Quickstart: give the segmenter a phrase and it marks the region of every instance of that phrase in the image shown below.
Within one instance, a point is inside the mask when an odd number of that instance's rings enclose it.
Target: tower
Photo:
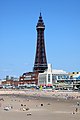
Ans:
[[[48,67],[47,68],[47,63],[46,54],[45,47],[44,34],[45,27],[41,14],[41,12],[39,18],[36,28],[37,32],[37,42],[36,51],[35,60],[34,64],[33,71],[38,71],[40,73],[44,72]]]

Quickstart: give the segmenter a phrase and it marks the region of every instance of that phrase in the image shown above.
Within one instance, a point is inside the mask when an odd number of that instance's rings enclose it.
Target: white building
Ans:
[[[63,82],[69,78],[69,76],[67,72],[62,70],[58,70],[54,69],[52,71],[52,65],[50,64],[48,64],[48,68],[47,71],[46,71],[43,73],[39,73],[38,80],[38,85],[46,86],[44,85],[48,86],[53,85],[56,83],[63,81]]]

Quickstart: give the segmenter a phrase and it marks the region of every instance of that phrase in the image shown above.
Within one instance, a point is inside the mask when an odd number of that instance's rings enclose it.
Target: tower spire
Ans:
[[[46,54],[45,47],[44,34],[45,26],[41,15],[41,11],[40,14],[37,25],[36,24],[37,36],[37,40],[36,53],[34,66],[33,71],[44,72],[47,68],[47,63]]]
[[[41,16],[41,11],[40,13],[40,18]]]

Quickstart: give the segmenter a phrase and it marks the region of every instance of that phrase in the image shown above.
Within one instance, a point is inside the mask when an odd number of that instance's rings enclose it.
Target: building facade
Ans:
[[[21,77],[20,75],[19,81],[19,85],[25,84],[25,85],[29,84],[33,84],[37,85],[38,83],[38,74],[40,73],[36,72],[26,72],[28,73],[24,73]]]
[[[1,83],[4,89],[5,88],[13,88],[18,86],[19,82],[19,78],[12,77],[10,76],[6,76],[6,78],[4,78],[1,82]]]
[[[43,73],[39,73],[38,80],[38,85],[47,86],[52,86],[59,83],[63,83],[69,79],[69,75],[66,71],[60,70],[52,69],[52,65],[50,64],[48,64],[48,69]]]

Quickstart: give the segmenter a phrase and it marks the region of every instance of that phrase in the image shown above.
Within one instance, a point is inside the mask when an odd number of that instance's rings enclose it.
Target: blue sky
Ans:
[[[6,75],[15,76],[19,76],[23,74],[25,72],[32,71],[34,63],[35,56],[36,50],[36,46],[37,36],[36,25],[41,11],[42,15],[45,25],[45,42],[47,59],[48,63],[52,63],[53,69],[62,69],[68,72],[79,71],[80,71],[80,0],[39,0],[41,1],[35,0],[0,0],[0,78],[4,78]]]

